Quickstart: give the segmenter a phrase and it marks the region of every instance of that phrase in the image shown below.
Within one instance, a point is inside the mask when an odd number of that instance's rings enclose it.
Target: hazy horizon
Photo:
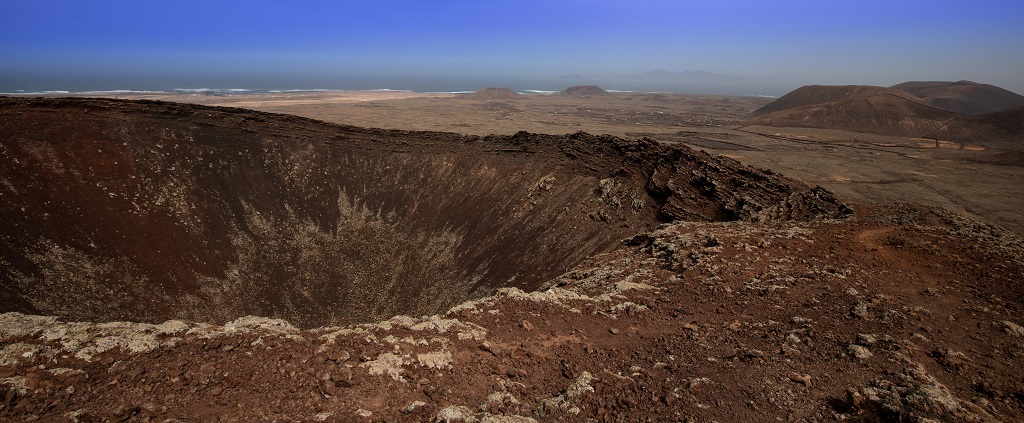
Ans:
[[[164,90],[176,88],[354,89],[388,88],[421,91],[463,91],[491,85],[509,85],[514,89],[557,90],[575,83],[559,76],[581,75],[610,89],[761,95],[779,95],[806,84],[862,84],[887,86],[911,80],[970,80],[1024,93],[1024,25],[1024,6],[1011,2],[980,1],[867,1],[848,4],[804,1],[724,1],[709,3],[658,1],[625,2],[569,0],[500,3],[458,0],[425,3],[401,1],[342,3],[307,1],[190,2],[44,1],[9,3],[0,19],[0,92],[55,90]],[[614,75],[648,73],[659,68],[671,72],[706,71],[737,78],[713,82],[644,82],[610,79]]]

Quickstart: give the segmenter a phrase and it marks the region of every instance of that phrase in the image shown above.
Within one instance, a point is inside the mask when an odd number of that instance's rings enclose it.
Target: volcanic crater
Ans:
[[[615,249],[623,240],[671,221],[772,221],[843,216],[849,212],[831,193],[724,158],[644,139],[632,140],[581,133],[559,136],[520,133],[510,136],[480,136],[356,128],[287,115],[163,102],[96,99],[6,99],[0,100],[0,217],[8,224],[0,240],[0,311],[52,315],[69,320],[162,322],[171,318],[218,324],[247,315],[281,318],[301,327],[370,322],[401,314],[428,315],[507,286],[534,291],[590,256]]]

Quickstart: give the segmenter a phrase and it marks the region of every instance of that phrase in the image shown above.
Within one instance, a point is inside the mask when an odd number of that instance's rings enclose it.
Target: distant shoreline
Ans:
[[[42,96],[63,95],[125,95],[154,94],[165,95],[169,94],[219,96],[266,94],[295,94],[337,92],[394,92],[415,93],[411,90],[389,89],[355,89],[351,90],[341,89],[261,89],[239,88],[178,88],[169,90],[139,90],[125,89],[103,90],[19,90],[7,92],[0,92],[0,95],[17,95],[21,96],[28,95]],[[418,92],[420,93],[443,94],[454,94],[462,92]]]
[[[225,97],[260,95],[290,95],[378,93],[385,94],[410,94],[416,96],[449,96],[472,93],[475,91],[418,91],[414,90],[381,88],[377,89],[324,89],[320,88],[304,89],[264,89],[242,88],[176,88],[169,90],[142,90],[124,89],[102,90],[19,90],[4,92],[0,92],[0,96],[34,96],[41,97],[62,96],[117,97],[122,96],[134,98],[141,96],[182,96]],[[699,95],[774,98],[778,96],[749,94],[684,93],[680,92],[659,91],[618,90],[608,89],[608,93],[644,94]],[[519,94],[529,96],[558,94],[558,90],[523,89],[514,91]]]

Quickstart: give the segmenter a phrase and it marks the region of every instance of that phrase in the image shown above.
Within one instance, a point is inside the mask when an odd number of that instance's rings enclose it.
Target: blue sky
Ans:
[[[258,81],[297,84],[307,77],[322,83],[335,75],[361,74],[415,76],[542,76],[644,72],[656,69],[675,71],[703,70],[795,86],[813,83],[890,85],[908,80],[969,80],[992,83],[1024,94],[1024,5],[1016,1],[728,0],[698,2],[649,0],[621,1],[553,0],[314,1],[308,0],[190,1],[92,1],[0,0],[0,89],[13,89],[19,84],[34,84],[33,89],[55,89],[91,78],[115,86],[119,80],[134,84],[190,82]]]

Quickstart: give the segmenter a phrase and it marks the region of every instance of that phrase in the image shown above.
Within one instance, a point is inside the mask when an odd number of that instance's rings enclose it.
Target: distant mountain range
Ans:
[[[616,80],[627,81],[660,82],[677,83],[731,83],[747,81],[745,78],[731,75],[715,73],[701,70],[674,72],[661,69],[640,73],[627,73],[596,75],[592,75],[586,76],[577,74],[560,76],[556,79]]]
[[[660,69],[654,71],[636,74],[620,74],[614,76],[624,79],[629,79],[649,81],[680,82],[699,82],[710,83],[733,82],[744,81],[747,79],[731,75],[714,73],[706,71],[692,71],[672,72]]]

